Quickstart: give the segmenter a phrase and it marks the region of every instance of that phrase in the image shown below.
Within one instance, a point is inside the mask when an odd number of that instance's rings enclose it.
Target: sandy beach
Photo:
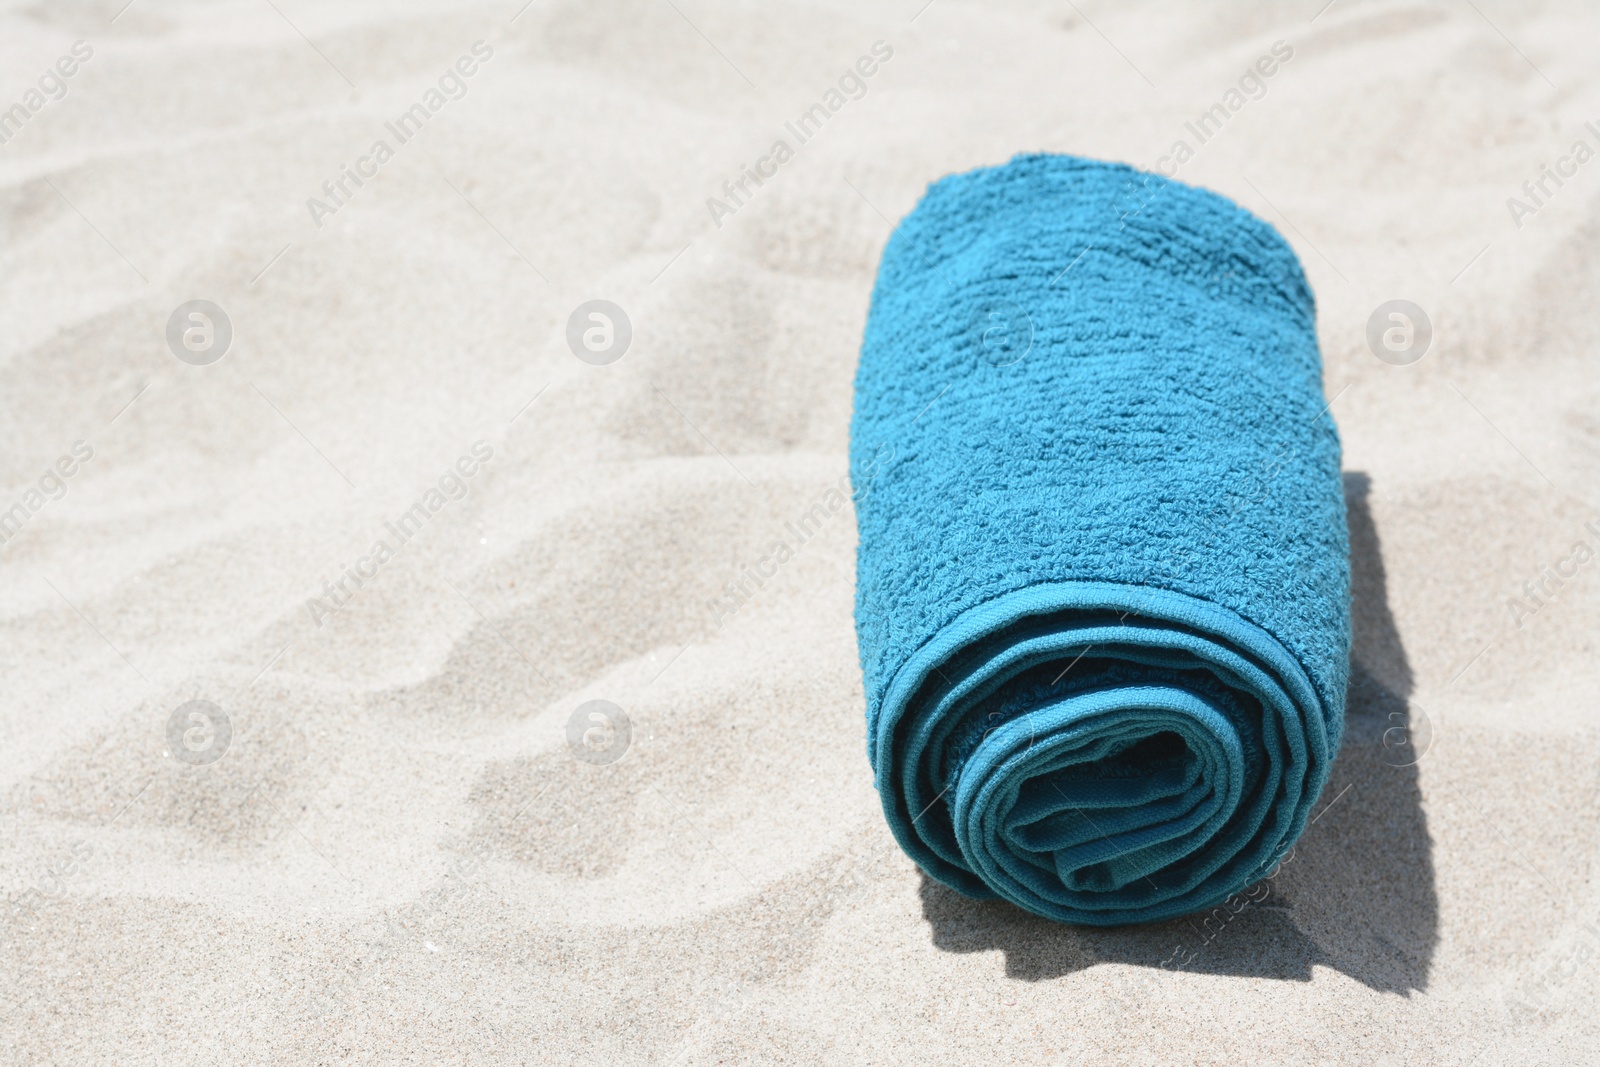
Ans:
[[[1580,4],[1312,1],[1228,7],[1093,3],[371,2],[94,2],[0,6],[0,1063],[1586,1065],[1600,1055],[1600,426],[1600,67],[1600,13]],[[929,182],[1027,150],[1117,159],[1221,192],[1275,225],[1297,250],[1317,296],[1325,395],[1344,441],[1356,629],[1345,745],[1310,829],[1274,876],[1225,913],[1124,930],[1077,930],[960,896],[923,877],[887,832],[869,769],[852,607],[856,536],[845,463],[852,379],[879,251]]]

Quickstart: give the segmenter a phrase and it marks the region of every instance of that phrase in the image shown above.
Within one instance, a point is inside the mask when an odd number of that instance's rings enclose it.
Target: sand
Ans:
[[[1594,10],[1575,5],[1302,2],[1223,8],[1102,4],[577,2],[186,4],[8,4],[0,16],[0,109],[21,103],[0,147],[0,513],[17,516],[0,551],[0,1060],[17,1063],[497,1063],[1580,1064],[1600,1050],[1600,899],[1593,883],[1600,818],[1600,383],[1595,374],[1600,165],[1572,148],[1600,149]],[[1346,445],[1358,630],[1347,742],[1313,825],[1274,879],[1221,914],[1125,931],[1070,930],[930,885],[888,838],[870,781],[851,613],[855,530],[849,510],[829,517],[747,602],[717,601],[844,474],[851,380],[878,250],[929,180],[1028,150],[1062,151],[1156,166],[1232,197],[1277,225],[1300,253],[1317,295],[1328,399]],[[1414,363],[1380,361],[1365,336],[1375,308],[1401,298],[1426,311],[1434,337]],[[632,339],[614,362],[568,344],[568,317],[597,298],[624,310]],[[625,710],[627,737],[583,715],[570,748],[568,722],[590,700]],[[837,102],[804,140],[784,124]],[[173,313],[193,299],[214,303],[210,324]]]

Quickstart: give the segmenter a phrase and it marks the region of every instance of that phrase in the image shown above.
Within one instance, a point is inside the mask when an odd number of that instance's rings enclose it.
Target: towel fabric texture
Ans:
[[[850,458],[859,527],[856,621],[867,703],[869,756],[891,830],[929,876],[974,898],[1000,898],[1064,923],[1111,925],[1161,920],[1216,905],[1269,873],[1302,831],[1328,775],[1342,732],[1349,649],[1348,556],[1338,436],[1323,396],[1313,297],[1295,254],[1273,227],[1221,196],[1124,166],[1056,155],[1034,155],[937,181],[893,233],[880,260],[855,386]]]

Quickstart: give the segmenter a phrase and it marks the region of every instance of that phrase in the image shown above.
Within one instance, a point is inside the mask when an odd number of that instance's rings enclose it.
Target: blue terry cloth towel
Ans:
[[[1007,164],[940,179],[895,230],[881,258],[855,384],[850,458],[859,527],[856,621],[867,703],[869,755],[888,822],[905,851],[933,878],[974,898],[1000,898],[1063,923],[1113,925],[1159,920],[1213,906],[1266,875],[1294,844],[1326,780],[1341,737],[1349,652],[1348,555],[1338,436],[1322,394],[1313,297],[1294,252],[1270,225],[1217,194],[1117,165],[1058,155],[1022,155]]]

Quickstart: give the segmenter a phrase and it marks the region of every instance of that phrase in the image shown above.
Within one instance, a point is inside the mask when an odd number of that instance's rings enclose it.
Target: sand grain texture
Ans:
[[[31,1063],[540,1063],[1581,1064],[1600,1051],[1600,901],[1593,884],[1600,819],[1600,555],[1520,616],[1507,605],[1583,541],[1600,550],[1599,162],[1586,162],[1517,226],[1505,202],[1580,139],[1600,150],[1594,12],[1579,5],[1284,3],[1237,9],[1042,3],[746,4],[174,4],[115,1],[0,9],[0,109],[12,106],[80,39],[94,54],[0,149],[0,512],[81,440],[94,455],[0,547],[0,1061]],[[1356,650],[1347,740],[1317,820],[1258,901],[1231,913],[1130,930],[1076,931],[958,896],[922,878],[889,839],[869,776],[853,623],[854,517],[833,512],[750,602],[720,616],[708,605],[844,475],[851,381],[876,259],[890,228],[935,177],[1043,149],[1153,165],[1181,138],[1196,150],[1177,176],[1231,196],[1282,230],[1317,291],[1326,390],[1344,439],[1355,580]],[[307,606],[480,440],[494,455],[339,612],[321,621]],[[481,39],[494,55],[320,227],[306,206]],[[1400,297],[1427,309],[1434,347],[1410,367],[1379,362],[1364,339],[1372,309]],[[174,307],[200,297],[226,309],[234,341],[214,365],[179,363],[163,336]],[[625,308],[634,340],[620,362],[591,367],[567,349],[567,316],[595,297]],[[633,743],[618,763],[580,764],[567,749],[567,717],[596,698],[627,709]],[[167,719],[196,698],[224,708],[233,737],[213,764],[175,759]],[[880,40],[894,53],[805,145],[784,130]],[[1186,128],[1280,40],[1294,55],[1203,145]],[[796,154],[718,226],[705,203],[782,136]]]

